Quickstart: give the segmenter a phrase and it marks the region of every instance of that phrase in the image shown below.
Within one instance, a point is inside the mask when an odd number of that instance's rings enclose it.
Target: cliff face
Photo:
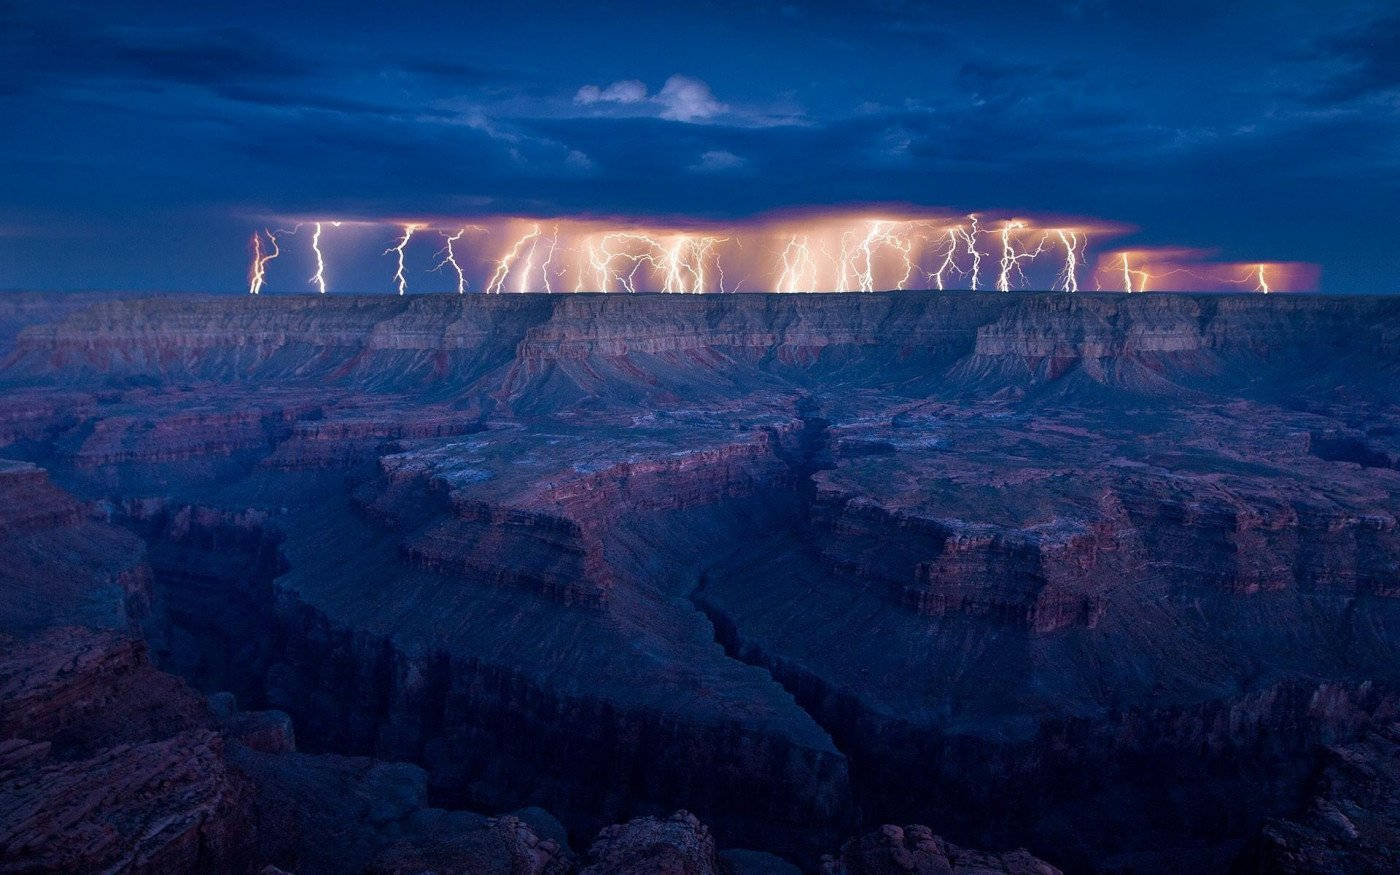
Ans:
[[[144,377],[346,382],[357,386],[421,388],[447,380],[460,387],[486,377],[500,395],[537,405],[549,400],[518,397],[544,388],[580,392],[606,384],[611,391],[680,388],[754,369],[810,371],[837,352],[910,365],[959,363],[956,375],[968,380],[1027,375],[1058,378],[1077,366],[1098,379],[1134,380],[1146,387],[1178,370],[1195,378],[1221,377],[1235,384],[1253,378],[1226,365],[1234,357],[1252,357],[1272,371],[1290,371],[1318,361],[1394,366],[1397,304],[1391,299],[1302,296],[947,294],[905,293],[866,295],[737,295],[731,296],[601,295],[247,299],[179,298],[106,300],[81,308],[34,305],[22,311],[30,322],[17,333],[3,371],[11,379],[69,382],[77,375],[114,379]],[[698,370],[679,386],[653,359]],[[878,384],[889,374],[870,372],[866,381]]]
[[[103,299],[86,306],[15,305],[0,373],[0,454],[22,460],[0,469],[0,537],[9,547],[0,584],[37,594],[56,556],[82,572],[63,616],[90,609],[88,593],[121,593],[161,665],[203,689],[287,712],[309,751],[415,762],[434,800],[496,812],[543,804],[580,839],[613,822],[689,809],[714,833],[678,838],[681,857],[711,860],[715,844],[784,852],[812,865],[855,827],[923,821],[961,844],[1029,850],[1075,870],[1221,868],[1268,822],[1310,828],[1295,807],[1319,745],[1352,743],[1396,719],[1400,629],[1400,300],[1309,296],[940,294],[537,296]],[[851,844],[847,871],[895,858],[957,868],[959,849],[923,835]],[[511,839],[509,824],[480,839],[553,864]],[[6,628],[40,628],[49,615],[16,616]],[[1031,866],[1010,856],[975,865]]]

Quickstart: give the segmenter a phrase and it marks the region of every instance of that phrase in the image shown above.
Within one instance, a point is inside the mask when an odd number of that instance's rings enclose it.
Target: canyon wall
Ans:
[[[1030,851],[1076,871],[1215,870],[1310,839],[1311,815],[1298,809],[1320,749],[1389,736],[1400,682],[1400,300],[1317,296],[891,293],[863,295],[576,295],[258,298],[12,298],[0,318],[0,481],[14,501],[0,515],[1,583],[15,593],[39,593],[54,555],[97,577],[6,628],[98,617],[145,637],[158,664],[206,692],[231,691],[247,707],[285,710],[308,754],[415,762],[434,803],[499,813],[543,805],[580,841],[610,823],[694,811],[722,847],[759,847],[813,866],[854,829],[919,821],[965,845]],[[849,853],[955,855],[919,832],[870,834]]]

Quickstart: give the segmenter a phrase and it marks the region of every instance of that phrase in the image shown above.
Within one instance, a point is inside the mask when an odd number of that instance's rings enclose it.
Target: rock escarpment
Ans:
[[[813,866],[855,829],[919,821],[963,846],[1020,847],[1076,871],[1224,869],[1260,832],[1308,828],[1297,808],[1319,749],[1370,739],[1396,718],[1400,479],[1400,304],[1389,299],[1306,296],[907,294],[828,296],[463,296],[390,299],[106,299],[87,306],[26,304],[0,363],[0,454],[23,461],[0,469],[0,486],[18,499],[0,513],[0,585],[25,596],[6,627],[26,633],[63,620],[142,633],[160,665],[207,692],[230,690],[248,707],[286,711],[303,753],[275,750],[255,789],[302,772],[305,786],[399,787],[414,803],[353,841],[355,866],[400,871],[437,865],[459,851],[541,867],[593,864],[552,850],[529,819],[475,825],[463,846],[448,832],[400,835],[431,804],[506,815],[539,804],[558,816],[580,849],[608,825],[692,810],[718,847],[758,847]],[[907,829],[874,856],[956,868],[960,852]],[[256,810],[318,836],[326,830],[264,800]],[[241,752],[276,746],[276,721],[242,735]],[[310,859],[306,846],[282,840],[264,860]],[[681,859],[705,843],[686,833]]]

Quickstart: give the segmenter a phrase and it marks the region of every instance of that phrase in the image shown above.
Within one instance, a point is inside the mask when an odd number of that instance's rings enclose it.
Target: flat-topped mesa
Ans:
[[[275,376],[291,382],[397,383],[470,376],[452,367],[456,364],[474,371],[509,356],[527,326],[547,319],[551,304],[541,296],[506,296],[214,298],[198,295],[99,301],[70,313],[55,312],[55,322],[31,324],[18,335],[0,373],[35,379],[47,376],[62,382],[77,376],[116,378],[143,376],[225,380]]]
[[[1103,590],[1123,582],[1123,574],[1105,554],[1117,554],[1118,544],[1112,533],[1097,526],[1095,531],[1049,540],[1017,533],[951,533],[937,557],[919,564],[914,571],[914,584],[902,589],[903,599],[921,613],[936,616],[957,613],[1024,625],[1037,634],[1047,634],[1073,626],[1093,628],[1104,613]]]
[[[318,409],[316,402],[308,400],[280,405],[238,407],[233,409],[167,409],[162,417],[153,419],[150,414],[108,417],[95,422],[90,433],[70,454],[75,465],[93,467],[133,462],[157,463],[220,456],[230,456],[242,451],[267,450],[291,433],[292,423]]]
[[[1120,313],[1105,307],[1076,307],[1067,302],[1065,306],[1028,307],[1006,313],[992,323],[978,328],[974,354],[981,356],[1017,356],[1032,360],[1055,357],[1095,359],[1129,355],[1191,352],[1213,347],[1216,339],[1203,332],[1207,319],[1194,300],[1172,297],[1151,307],[1126,304]]]
[[[466,434],[476,429],[481,416],[480,408],[461,409],[441,404],[419,404],[407,409],[386,406],[381,409],[351,404],[344,409],[326,410],[321,418],[296,422],[289,434],[261,464],[271,468],[294,469],[324,468],[371,460],[394,441],[444,437]]]
[[[594,539],[588,538],[574,521],[559,516],[479,503],[465,503],[458,506],[458,516],[434,524],[401,543],[402,554],[420,567],[436,572],[466,577],[472,580],[527,589],[569,604],[598,605],[605,599],[613,581]]]
[[[1105,523],[1086,525],[1068,522],[1050,531],[1007,529],[946,519],[932,519],[884,508],[820,486],[812,518],[813,540],[828,567],[837,573],[884,581],[891,598],[930,618],[962,615],[1025,628],[1037,634],[1049,634],[1071,626],[1092,628],[1104,612],[1103,592],[1127,581],[1129,572],[1142,561],[1112,525]]]
[[[1176,586],[1205,585],[1244,595],[1277,590],[1328,590],[1349,595],[1395,596],[1395,571],[1400,568],[1400,528],[1393,513],[1378,508],[1350,505],[1355,500],[1317,500],[1314,495],[1221,490],[1219,483],[1178,478],[1168,481],[1144,475],[1120,484],[1116,494],[1123,508],[1123,523],[1131,528],[1147,555],[1149,571]]]
[[[530,589],[571,604],[600,605],[616,582],[616,573],[605,557],[607,543],[631,516],[679,511],[751,496],[761,489],[793,489],[797,477],[789,461],[804,426],[796,420],[750,430],[723,444],[685,450],[640,446],[625,458],[593,458],[586,444],[572,448],[581,457],[567,468],[535,471],[531,477],[512,486],[493,487],[494,470],[464,468],[462,458],[450,450],[433,462],[411,452],[381,459],[386,485],[362,500],[367,512],[385,524],[400,529],[415,512],[401,507],[408,501],[422,509],[425,494],[450,503],[450,511],[408,534],[401,543],[402,553],[421,568]],[[478,449],[490,446],[488,436],[475,443]],[[568,450],[561,450],[560,461],[566,461]]]
[[[1400,303],[1387,298],[1340,298],[1314,295],[881,293],[830,295],[469,295],[408,297],[225,298],[170,297],[144,300],[103,300],[73,311],[54,310],[53,321],[30,324],[0,366],[0,379],[69,384],[92,377],[245,380],[265,376],[289,381],[426,389],[446,382],[512,400],[546,385],[555,365],[575,376],[645,385],[649,368],[662,361],[689,370],[688,380],[705,389],[705,377],[759,371],[792,375],[839,351],[843,356],[876,356],[882,369],[892,362],[924,377],[939,376],[959,359],[964,365],[947,373],[954,381],[999,374],[1004,379],[1055,378],[1079,363],[1101,372],[1109,361],[1145,361],[1169,378],[1178,370],[1195,376],[1230,372],[1242,366],[1235,359],[1268,360],[1269,371],[1286,374],[1294,352],[1349,361],[1365,360],[1381,375],[1400,365]],[[590,362],[635,360],[632,371],[590,371],[578,366]],[[687,371],[658,375],[675,382]]]
[[[791,445],[801,431],[802,423],[796,420],[771,429],[756,429],[734,441],[722,445],[688,450],[679,449],[663,455],[651,455],[620,461],[579,476],[546,484],[529,497],[530,504],[559,507],[586,526],[597,526],[610,508],[625,508],[629,511],[672,510],[751,494],[759,486],[783,488],[791,486],[795,476],[782,456],[786,445]]]
[[[1182,592],[1197,589],[1242,596],[1271,592],[1328,592],[1345,596],[1392,597],[1400,561],[1400,529],[1390,502],[1394,471],[1346,467],[1323,475],[1315,458],[1297,446],[1270,451],[1274,470],[1243,464],[1229,449],[1184,448],[1175,438],[1138,439],[1130,450],[1109,432],[1092,441],[1070,424],[1056,429],[1038,420],[1025,425],[992,416],[958,426],[893,427],[870,424],[843,427],[834,468],[817,473],[807,538],[832,574],[882,582],[890,598],[934,619],[955,614],[1025,627],[1039,635],[1071,626],[1095,626],[1104,614],[1107,595],[1122,588]],[[1116,455],[1127,450],[1165,465],[1174,452],[1176,471]],[[942,446],[939,434],[954,434],[961,445]],[[1326,492],[1312,485],[1322,476],[1332,477]]]

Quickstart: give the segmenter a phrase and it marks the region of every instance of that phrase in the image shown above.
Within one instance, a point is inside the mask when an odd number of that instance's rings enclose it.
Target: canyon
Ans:
[[[245,297],[4,294],[0,307],[0,872],[238,870],[444,872],[944,872],[1393,871],[1400,818],[1400,527],[1400,299],[1382,296],[905,292],[832,295],[518,295]]]

